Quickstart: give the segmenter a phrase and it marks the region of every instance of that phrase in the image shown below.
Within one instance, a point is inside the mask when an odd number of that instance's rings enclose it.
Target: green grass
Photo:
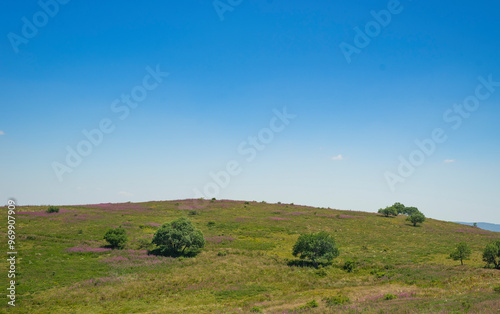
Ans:
[[[413,312],[493,312],[500,307],[500,271],[486,268],[480,256],[486,243],[500,238],[500,233],[489,232],[462,225],[430,219],[420,226],[412,227],[403,216],[387,218],[371,213],[336,210],[295,205],[216,200],[195,204],[189,200],[134,204],[114,204],[112,208],[61,206],[60,213],[45,214],[45,207],[26,207],[16,209],[44,214],[17,214],[16,225],[18,258],[17,271],[17,307],[7,309],[5,297],[0,312],[39,313],[224,313],[251,312],[278,313],[300,311],[311,313],[366,312],[370,313]],[[188,217],[209,241],[202,252],[194,258],[175,258],[148,256],[144,251],[155,247],[148,244],[159,225],[180,217]],[[293,245],[301,233],[324,231],[334,234],[341,255],[331,263],[319,269],[288,265],[299,265],[291,254]],[[97,249],[106,245],[103,237],[106,230],[121,226],[125,229],[129,240],[124,249],[99,252],[69,252],[69,248]],[[450,252],[463,240],[473,249],[471,257],[464,266],[448,257]],[[346,261],[352,261],[353,268],[343,269]],[[6,292],[7,282],[4,278],[0,286]],[[5,221],[1,237],[7,239]],[[6,273],[7,265],[4,261],[1,272]],[[311,300],[317,300],[317,307],[312,305]],[[4,240],[2,248],[7,251]]]

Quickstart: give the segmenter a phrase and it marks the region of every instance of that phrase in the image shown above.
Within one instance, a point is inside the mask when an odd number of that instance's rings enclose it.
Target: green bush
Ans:
[[[188,253],[195,254],[205,245],[205,240],[201,231],[196,228],[192,225],[191,221],[183,217],[168,223],[166,223],[161,226],[153,236],[152,243],[157,245],[160,249],[162,255],[175,256],[181,256]]]
[[[195,210],[190,210],[188,213],[188,215],[199,215],[199,212]]]
[[[414,207],[404,207],[404,208],[401,213],[407,215],[411,216],[412,215],[418,213],[419,213],[419,212],[418,208]]]
[[[416,212],[407,217],[407,219],[405,220],[411,222],[415,227],[418,223],[422,223],[425,221],[426,217],[420,212]]]
[[[317,268],[318,262],[326,262],[330,261],[339,255],[339,251],[332,236],[326,232],[322,231],[321,232],[309,234],[304,234],[300,235],[297,241],[293,247],[293,255],[296,256],[300,255],[300,259],[308,259],[312,261]]]
[[[491,265],[498,269],[500,268],[500,240],[497,240],[493,242],[488,244],[485,248],[483,252],[483,261],[485,261],[489,267]]]
[[[340,295],[336,295],[338,296],[333,296],[325,298],[323,300],[329,308],[330,307],[338,305],[342,305],[347,303],[351,300],[346,296]]]
[[[256,306],[255,306],[251,308],[250,311],[251,312],[259,313],[263,313],[263,311],[260,307]]]
[[[104,239],[109,243],[111,247],[116,248],[120,248],[120,249],[124,247],[126,242],[127,242],[127,237],[125,229],[124,230],[121,226],[118,228],[112,229],[108,229],[104,236]]]
[[[59,212],[59,208],[54,206],[49,206],[47,210],[45,211],[48,213],[57,213]]]
[[[500,285],[499,285],[495,287],[492,289],[496,292],[500,292]]]
[[[215,226],[216,222],[215,224],[215,221],[210,221],[207,223],[207,227],[208,226],[210,227]]]
[[[226,256],[227,255],[227,251],[226,251],[222,250],[224,251],[219,251],[217,255],[220,256]]]
[[[398,213],[397,209],[391,206],[392,207],[387,207],[383,209],[379,209],[378,212],[379,213],[383,214],[387,217],[392,216],[397,216],[398,214]]]
[[[464,264],[463,261],[469,259],[469,258],[471,254],[471,250],[469,246],[464,242],[460,242],[457,246],[455,250],[450,254],[450,257],[455,260],[460,260],[462,266]]]
[[[345,270],[349,273],[353,272],[356,267],[356,262],[352,260],[347,260],[342,267]]]
[[[141,238],[137,240],[137,249],[142,250],[149,250],[153,248],[153,244],[152,244],[150,239],[146,238]]]
[[[313,300],[306,303],[306,304],[297,308],[297,310],[303,310],[319,307],[319,305],[317,301],[315,300]]]
[[[385,300],[390,300],[398,298],[393,294],[389,293],[387,294],[385,294],[384,299]]]
[[[327,272],[322,268],[320,268],[320,269],[316,271],[316,275],[319,277],[323,278],[327,276]]]

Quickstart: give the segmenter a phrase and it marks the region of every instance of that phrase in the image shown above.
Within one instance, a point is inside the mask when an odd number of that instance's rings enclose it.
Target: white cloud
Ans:
[[[1,130],[0,131],[0,136],[3,135],[5,135],[5,132]]]
[[[344,156],[343,158],[342,154],[338,154],[340,155],[334,156],[330,159],[335,160],[344,160]]]
[[[448,159],[444,160],[444,163],[453,163],[456,161],[453,159]]]

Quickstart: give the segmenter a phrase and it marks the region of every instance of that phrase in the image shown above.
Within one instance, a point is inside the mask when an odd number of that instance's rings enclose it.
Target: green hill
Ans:
[[[389,218],[373,213],[309,207],[289,204],[268,204],[259,202],[178,200],[174,201],[76,206],[63,206],[58,213],[47,214],[46,207],[19,207],[16,220],[18,260],[17,269],[17,306],[8,312],[33,313],[135,313],[244,313],[261,310],[266,313],[293,312],[314,299],[319,306],[301,310],[311,313],[366,312],[445,312],[449,311],[496,312],[500,307],[500,293],[493,290],[500,284],[500,271],[486,268],[481,256],[485,244],[500,238],[500,234],[464,225],[430,219],[420,226],[413,227],[401,216]],[[192,258],[174,258],[148,255],[152,236],[161,224],[180,217],[188,217],[204,234],[207,244],[200,254]],[[301,267],[290,252],[300,233],[326,231],[334,235],[341,254],[331,264],[321,268]],[[103,236],[109,227],[125,227],[129,240],[124,250],[107,249]],[[447,257],[459,241],[466,241],[472,249],[472,257],[463,265]],[[347,260],[353,260],[356,267],[349,273],[342,267]],[[5,290],[7,281],[4,277],[1,288]],[[3,272],[7,272],[7,264],[3,263]],[[6,300],[1,311],[7,311]]]

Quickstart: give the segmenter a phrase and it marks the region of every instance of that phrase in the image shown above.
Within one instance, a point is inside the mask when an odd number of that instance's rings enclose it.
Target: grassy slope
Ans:
[[[500,271],[485,268],[481,258],[481,250],[489,241],[500,238],[500,234],[457,224],[429,219],[420,227],[412,227],[405,222],[404,217],[388,218],[369,213],[315,208],[295,205],[215,201],[193,207],[193,200],[133,204],[117,204],[98,207],[65,207],[61,213],[48,215],[18,214],[17,224],[19,260],[18,269],[18,305],[14,311],[27,313],[144,312],[194,313],[201,312],[249,312],[251,307],[257,306],[270,313],[292,310],[314,299],[321,306],[309,312],[317,313],[348,311],[388,312],[470,311],[493,312],[500,307],[500,293],[494,292],[492,288],[500,283]],[[144,250],[156,229],[155,223],[160,224],[187,215],[203,232],[208,241],[205,250],[195,258],[171,258],[147,256]],[[332,265],[321,270],[287,266],[287,260],[293,260],[291,249],[300,232],[331,231],[339,245],[341,254]],[[126,250],[82,253],[66,251],[72,247],[99,248],[105,244],[102,237],[108,227],[121,225],[127,229],[129,240]],[[459,241],[467,241],[473,250],[473,256],[464,267],[446,257]],[[350,303],[328,309],[322,298],[340,294],[350,297]],[[357,259],[358,266],[354,272],[348,273],[340,267],[346,259]],[[24,207],[17,210],[43,212],[46,207]],[[383,300],[388,292],[400,297],[392,300]],[[3,279],[0,286],[5,291],[7,280]],[[188,215],[194,207],[199,215]],[[6,228],[2,228],[2,238],[6,239]],[[6,274],[6,264],[2,263],[2,273]],[[7,311],[3,302],[0,311]]]

